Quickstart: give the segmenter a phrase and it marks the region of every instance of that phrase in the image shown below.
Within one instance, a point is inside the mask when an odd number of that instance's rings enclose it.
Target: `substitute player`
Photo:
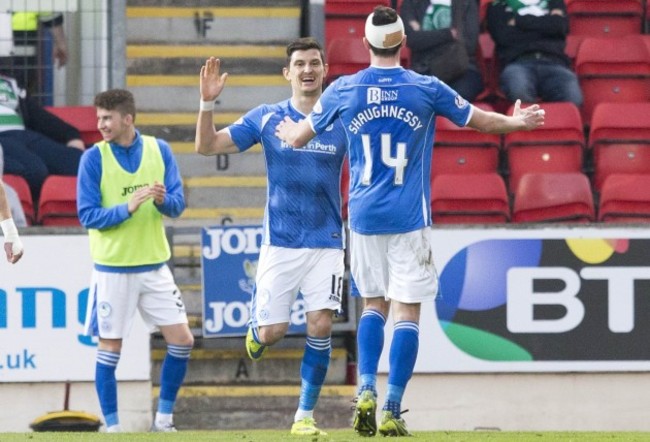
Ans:
[[[94,262],[86,320],[86,333],[99,336],[95,380],[100,404],[108,432],[120,432],[115,371],[120,358],[123,338],[127,336],[137,309],[152,331],[159,329],[167,344],[167,353],[162,364],[158,408],[151,431],[175,432],[172,415],[178,391],[184,379],[193,342],[181,294],[166,263],[171,255],[163,224],[163,216],[179,217],[185,207],[181,178],[170,147],[165,141],[140,134],[134,125],[136,110],[133,96],[128,90],[114,89],[97,94],[94,102],[97,112],[98,124],[103,140],[85,152],[81,160],[78,178],[78,211],[81,224],[89,230],[91,254]]]
[[[517,102],[512,116],[483,111],[473,106],[437,78],[418,74],[400,67],[400,51],[406,40],[402,20],[392,8],[380,6],[367,18],[363,42],[370,54],[371,66],[353,75],[342,77],[327,88],[309,116],[298,123],[287,118],[277,126],[277,136],[292,146],[301,146],[323,131],[338,118],[342,121],[348,135],[351,178],[349,209],[351,272],[364,302],[364,310],[359,321],[357,336],[358,341],[360,385],[355,409],[354,428],[361,436],[373,436],[377,433],[376,410],[376,378],[378,363],[384,344],[384,326],[390,307],[394,321],[394,330],[389,359],[388,386],[379,431],[383,436],[401,436],[409,434],[401,414],[401,401],[408,382],[412,375],[418,351],[420,307],[422,302],[433,302],[437,292],[438,280],[432,257],[430,198],[430,169],[436,115],[442,115],[460,126],[468,126],[484,132],[497,133],[534,129],[543,123],[544,115],[536,104],[522,110]]]
[[[269,347],[283,338],[289,328],[291,308],[299,291],[303,294],[307,316],[307,336],[301,367],[301,393],[291,432],[297,435],[326,435],[316,425],[313,414],[330,362],[332,318],[334,312],[340,309],[342,280],[344,269],[344,232],[342,223],[340,186],[342,167],[346,151],[344,132],[339,122],[330,123],[321,135],[302,149],[295,149],[281,142],[274,134],[276,125],[285,117],[301,120],[309,113],[320,96],[327,69],[321,47],[313,38],[301,38],[290,43],[286,48],[287,60],[282,72],[292,88],[292,97],[276,104],[258,106],[232,125],[217,132],[213,123],[214,102],[224,87],[228,73],[220,74],[220,60],[213,57],[207,60],[200,73],[201,105],[197,123],[195,147],[197,152],[204,155],[226,154],[243,152],[258,142],[262,145],[266,162],[268,178],[268,195],[263,222],[264,232],[256,277],[256,286],[252,297],[251,322],[246,341],[246,349],[251,359],[258,361]]]

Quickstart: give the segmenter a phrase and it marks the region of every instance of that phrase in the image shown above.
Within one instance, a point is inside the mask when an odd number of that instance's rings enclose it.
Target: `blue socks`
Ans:
[[[96,357],[96,363],[95,384],[101,409],[105,420],[105,424],[107,428],[112,426],[119,425],[119,420],[117,406],[117,383],[115,375],[115,371],[120,358],[120,353],[115,353],[103,350],[98,350]]]
[[[308,336],[306,342],[301,368],[301,389],[298,409],[301,411],[312,411],[315,407],[325,380],[330,361],[331,351],[331,337],[319,338]]]
[[[184,379],[186,373],[192,347],[168,344],[167,349],[167,353],[162,365],[160,383],[160,393],[158,405],[158,413],[172,414],[178,392]]]
[[[360,381],[359,393],[366,390],[371,390],[376,396],[376,376],[379,361],[384,345],[384,328],[386,320],[384,316],[379,312],[374,310],[365,310],[360,317],[357,333],[357,340],[359,361],[358,362]]]
[[[409,321],[401,321],[395,324],[394,333],[389,356],[389,364],[390,364],[386,402],[383,408],[385,410],[391,411],[394,417],[399,418],[400,414],[401,401],[407,384],[412,375],[417,357],[419,345],[419,327],[417,323]]]

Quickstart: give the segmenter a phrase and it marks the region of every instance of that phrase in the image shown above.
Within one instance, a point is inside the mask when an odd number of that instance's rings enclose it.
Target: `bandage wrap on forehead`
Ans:
[[[372,24],[374,13],[368,16],[365,26],[365,37],[372,46],[379,49],[388,49],[398,46],[401,42],[404,35],[404,27],[401,19],[398,15],[396,22],[383,25],[374,25]]]

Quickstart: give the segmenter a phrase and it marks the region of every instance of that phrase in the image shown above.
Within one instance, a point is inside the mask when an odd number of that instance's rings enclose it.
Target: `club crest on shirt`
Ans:
[[[467,106],[468,102],[462,97],[459,95],[457,95],[455,99],[455,103],[458,108],[462,108],[466,106]]]
[[[112,309],[111,305],[109,303],[105,302],[101,302],[98,306],[97,312],[100,317],[105,318],[111,315]]]

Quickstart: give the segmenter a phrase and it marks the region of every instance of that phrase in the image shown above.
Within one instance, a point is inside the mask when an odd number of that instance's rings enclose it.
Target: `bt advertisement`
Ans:
[[[650,236],[646,229],[620,228],[554,228],[539,229],[434,229],[433,253],[440,279],[441,289],[435,302],[423,304],[420,323],[420,343],[416,372],[636,371],[650,369]],[[384,373],[388,370],[387,354],[392,334],[392,319],[388,318],[386,330],[386,341],[380,367]]]

